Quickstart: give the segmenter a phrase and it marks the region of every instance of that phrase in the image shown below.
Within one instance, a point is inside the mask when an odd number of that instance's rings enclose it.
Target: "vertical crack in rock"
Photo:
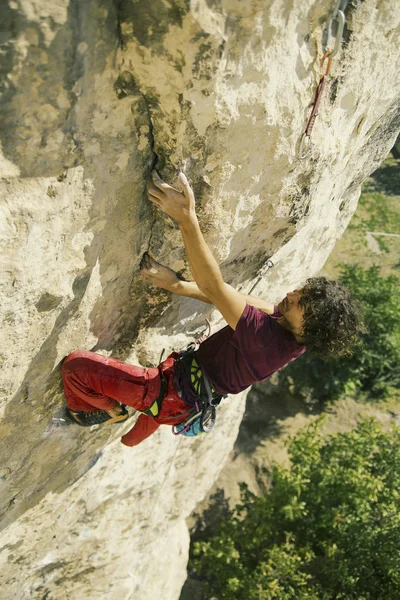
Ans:
[[[1,10],[0,33],[0,86],[0,99],[5,103],[7,96],[12,95],[14,86],[11,79],[8,77],[16,63],[18,63],[18,50],[16,46],[16,42],[18,37],[18,32],[22,30],[27,26],[25,20],[24,16],[19,13],[16,8],[12,8],[4,2],[5,6]]]
[[[139,132],[142,126],[146,125],[148,129],[149,155],[148,164],[145,168],[145,172],[149,168],[146,176],[150,175],[158,161],[158,156],[155,150],[154,126],[151,114],[150,104],[146,96],[141,90],[135,79],[134,75],[129,70],[123,70],[120,74],[114,84],[114,90],[118,98],[121,99],[131,96],[134,100],[131,105],[131,111],[135,119],[136,128]],[[154,213],[152,223],[151,221],[148,249],[150,249],[156,217]]]
[[[363,4],[364,0],[349,0],[349,1],[345,10],[345,17],[346,17],[342,40],[343,45],[346,50],[353,35],[354,28],[353,30],[353,19],[356,12],[359,4]]]
[[[117,38],[119,45],[120,49],[123,50],[124,48],[124,43],[123,39],[121,22],[122,22],[121,14],[122,10],[121,9],[123,2],[123,0],[114,0],[115,10],[116,8],[117,26]]]
[[[72,139],[74,146],[74,158],[71,165],[68,160],[66,166],[75,166],[81,163],[83,159],[83,154],[82,143],[78,141],[76,134],[76,127],[75,110],[78,100],[78,95],[74,89],[77,82],[84,75],[84,68],[83,55],[78,52],[78,47],[80,43],[84,41],[83,28],[83,22],[84,16],[82,7],[77,0],[72,0],[69,7],[70,19],[70,25],[71,47],[69,61],[70,65],[66,72],[66,77],[65,81],[70,101],[70,105],[65,114],[65,123],[64,130]]]
[[[158,156],[155,150],[154,126],[152,119],[149,105],[145,97],[144,98],[145,103],[147,110],[148,121],[149,127],[149,137],[150,151],[152,158],[151,164],[150,175],[155,168],[157,164],[158,160]],[[148,244],[148,250],[150,252],[153,235],[154,227],[157,220],[156,213],[153,209],[153,217],[150,228],[150,232]]]
[[[114,91],[119,100],[130,98],[130,108],[133,118],[132,128],[138,148],[138,154],[140,158],[141,172],[146,180],[159,162],[159,157],[156,150],[155,128],[152,115],[152,107],[157,110],[158,98],[147,95],[141,88],[139,83],[132,72],[124,69],[118,76],[114,83]],[[156,224],[160,227],[160,220],[155,209],[147,198],[146,189],[141,203],[143,206],[142,211],[144,235],[141,260],[146,252],[150,252],[157,234]],[[133,339],[137,337],[139,327],[143,325],[145,319],[149,318],[150,312],[153,316],[154,309],[145,302],[140,305],[134,315],[133,323],[128,326],[124,325],[124,331],[119,336],[118,349],[114,346],[114,352],[125,352],[125,348],[130,348]],[[130,296],[135,297],[142,292],[138,277],[134,276],[130,288]]]

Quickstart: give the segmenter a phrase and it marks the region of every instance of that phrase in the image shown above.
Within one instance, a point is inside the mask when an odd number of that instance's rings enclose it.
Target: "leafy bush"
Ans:
[[[323,439],[320,429],[320,420],[302,430],[292,439],[289,448],[292,465],[290,470],[275,466],[271,474],[271,489],[261,497],[255,497],[243,484],[240,503],[229,516],[224,516],[211,537],[193,543],[189,565],[191,576],[201,580],[205,590],[204,598],[223,600],[353,600],[398,600],[400,592],[400,429],[395,427],[385,433],[374,420],[361,420],[356,429]]]
[[[352,294],[362,302],[365,310],[365,319],[369,331],[361,335],[360,345],[351,358],[333,359],[324,360],[307,353],[291,364],[281,373],[280,382],[294,393],[313,397],[320,400],[335,399],[346,393],[357,391],[367,392],[374,398],[381,398],[387,396],[391,388],[400,388],[400,306],[399,279],[392,275],[386,278],[380,276],[380,269],[376,265],[366,270],[357,265],[341,265],[342,271],[339,281],[348,287]]]

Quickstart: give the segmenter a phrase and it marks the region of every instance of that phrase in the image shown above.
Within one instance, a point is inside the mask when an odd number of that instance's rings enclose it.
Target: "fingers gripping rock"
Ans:
[[[144,270],[143,269],[151,271],[155,268],[155,272],[157,272],[155,266],[157,263],[151,255],[147,252],[145,252],[142,258],[139,266],[140,270]]]

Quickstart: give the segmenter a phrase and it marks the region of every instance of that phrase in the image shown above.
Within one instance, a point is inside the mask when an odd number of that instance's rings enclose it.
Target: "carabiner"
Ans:
[[[304,133],[301,139],[301,141],[299,151],[299,155],[300,159],[304,159],[309,155],[312,150],[312,147],[311,136],[309,136],[305,133]],[[306,143],[306,139],[308,140],[307,145]]]
[[[342,10],[338,10],[335,16],[331,16],[324,31],[323,38],[323,45],[324,55],[328,55],[332,59],[337,53],[339,49],[344,29],[345,21],[345,15]],[[328,47],[330,43],[332,35],[332,25],[335,20],[338,22],[337,29],[335,36],[335,44],[333,50],[329,53]]]
[[[336,17],[337,22],[338,20],[338,28],[337,28],[335,45],[333,51],[329,54],[329,58],[331,59],[336,55],[339,50],[343,34],[345,22],[345,15],[343,11],[339,10],[338,11]]]

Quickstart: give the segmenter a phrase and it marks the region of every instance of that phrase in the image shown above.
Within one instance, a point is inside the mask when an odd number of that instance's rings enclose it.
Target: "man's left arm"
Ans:
[[[212,304],[211,300],[202,292],[199,289],[197,285],[194,281],[188,281],[180,279],[176,273],[171,269],[163,265],[154,259],[147,253],[143,257],[140,269],[141,276],[154,286],[164,289],[174,294],[198,300],[205,303]],[[267,314],[273,314],[274,310],[274,305],[258,297],[247,295],[239,292],[247,303],[261,310]],[[233,288],[225,282],[225,286]]]

